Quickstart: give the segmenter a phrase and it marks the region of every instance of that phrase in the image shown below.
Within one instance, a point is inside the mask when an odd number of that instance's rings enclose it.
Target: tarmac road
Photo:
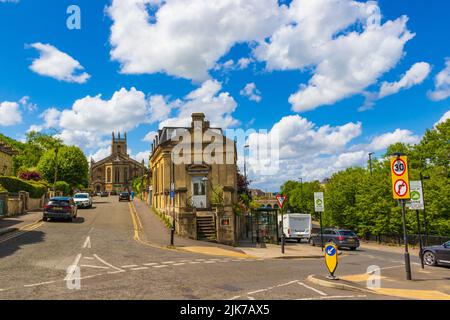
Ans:
[[[323,259],[286,259],[264,260],[212,256],[151,247],[133,240],[133,223],[128,202],[118,202],[117,197],[95,198],[93,209],[78,210],[78,219],[72,223],[53,221],[40,223],[36,228],[21,234],[0,237],[0,299],[251,299],[386,299],[394,297],[322,287],[306,281],[310,274],[326,274]],[[340,259],[339,274],[353,274],[364,273],[371,264],[396,269],[402,262],[402,254],[365,250],[344,253]],[[68,275],[67,269],[75,265],[79,268]],[[151,233],[151,229],[144,232]]]

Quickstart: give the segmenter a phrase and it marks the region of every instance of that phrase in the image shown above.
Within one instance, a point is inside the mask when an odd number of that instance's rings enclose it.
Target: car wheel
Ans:
[[[350,247],[351,252],[352,251],[356,251],[357,248],[355,247]]]
[[[48,221],[48,218],[44,217],[42,220],[45,222]]]
[[[434,253],[430,251],[426,251],[423,255],[423,260],[426,265],[431,266],[435,266],[436,264],[436,258]]]
[[[311,245],[315,247],[316,245],[315,241],[313,239],[311,242]]]

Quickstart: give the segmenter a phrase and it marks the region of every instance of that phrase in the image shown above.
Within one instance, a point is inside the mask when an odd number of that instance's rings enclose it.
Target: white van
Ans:
[[[306,239],[308,242],[311,235],[312,221],[310,214],[291,213],[283,214],[283,229],[286,239],[295,239],[300,243],[302,239]],[[281,230],[281,213],[278,216],[279,232],[280,238],[282,233]]]

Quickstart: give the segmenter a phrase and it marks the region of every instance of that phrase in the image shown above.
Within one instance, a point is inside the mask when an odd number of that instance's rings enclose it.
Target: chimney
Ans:
[[[193,113],[192,116],[192,121],[191,126],[194,127],[200,125],[201,128],[203,128],[205,120],[205,116],[204,113]]]

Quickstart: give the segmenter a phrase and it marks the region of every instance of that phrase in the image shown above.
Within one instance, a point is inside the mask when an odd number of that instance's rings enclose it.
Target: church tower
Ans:
[[[112,147],[111,145],[112,154],[114,155],[118,154],[127,155],[127,135],[125,131],[125,133],[123,138],[122,139],[119,131],[118,136],[116,139],[114,132],[112,134]]]

